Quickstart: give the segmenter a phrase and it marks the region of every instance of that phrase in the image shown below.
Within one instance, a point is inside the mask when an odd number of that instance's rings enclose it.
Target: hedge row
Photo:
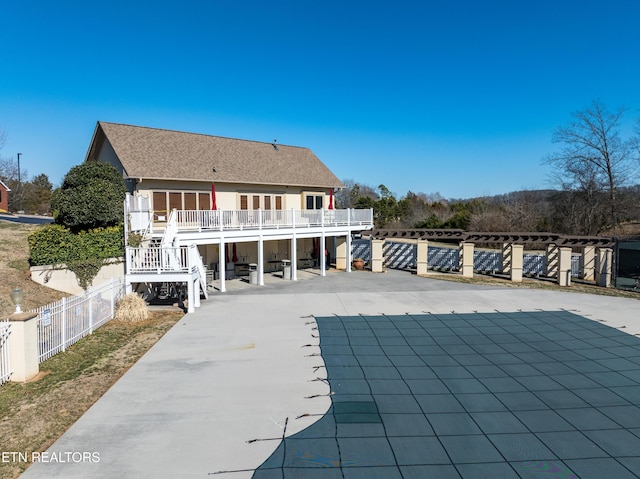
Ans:
[[[39,228],[28,237],[30,252],[30,262],[32,266],[65,264],[70,265],[76,263],[124,256],[123,226],[117,226],[93,229],[75,234],[65,227],[57,224],[50,224]]]

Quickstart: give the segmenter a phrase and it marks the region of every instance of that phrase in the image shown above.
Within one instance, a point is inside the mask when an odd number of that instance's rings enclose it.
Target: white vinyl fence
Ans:
[[[0,385],[9,381],[12,372],[10,367],[8,341],[10,333],[10,324],[7,320],[0,322]]]
[[[126,288],[124,278],[119,278],[94,289],[89,289],[83,295],[68,297],[37,309],[38,317],[39,361],[43,361],[62,351],[98,328],[113,318],[116,302],[124,296]]]

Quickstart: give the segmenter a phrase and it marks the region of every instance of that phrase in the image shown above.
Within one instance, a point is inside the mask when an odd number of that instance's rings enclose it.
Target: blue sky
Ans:
[[[572,111],[583,109],[598,98],[611,109],[626,105],[625,129],[640,115],[640,3],[635,0],[482,0],[398,1],[394,2],[220,1],[113,0],[108,2],[30,0],[3,1],[0,23],[0,128],[8,137],[0,155],[14,158],[18,151],[29,177],[45,172],[56,186],[69,169],[83,161],[97,121],[107,121],[232,137],[310,147],[338,177],[374,186],[383,183],[400,198],[409,191],[441,194],[450,199],[548,187],[549,168],[540,161],[558,147],[550,143],[553,129],[568,122]]]

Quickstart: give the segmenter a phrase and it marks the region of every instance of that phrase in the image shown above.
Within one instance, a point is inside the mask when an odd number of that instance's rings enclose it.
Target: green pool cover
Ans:
[[[566,311],[538,311],[509,313],[435,314],[384,316],[316,317],[321,349],[332,394],[332,408],[311,427],[282,441],[275,452],[252,476],[256,479],[306,479],[569,478],[639,478],[640,470],[640,339]]]

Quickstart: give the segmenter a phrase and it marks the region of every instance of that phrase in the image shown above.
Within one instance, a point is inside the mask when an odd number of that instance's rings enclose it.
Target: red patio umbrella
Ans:
[[[213,210],[217,210],[216,196],[216,192],[215,185],[216,184],[212,183],[211,188],[211,209]]]
[[[335,209],[334,208],[334,190],[332,187],[330,191],[330,196],[328,209],[331,210]]]
[[[236,248],[236,243],[234,243],[233,246],[233,251],[232,262],[237,264],[238,260]]]

